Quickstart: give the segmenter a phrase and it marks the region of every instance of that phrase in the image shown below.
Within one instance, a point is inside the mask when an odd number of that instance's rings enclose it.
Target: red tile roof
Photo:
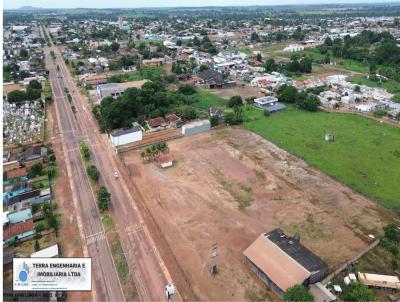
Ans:
[[[173,157],[171,153],[166,153],[168,154],[161,154],[158,159],[158,163],[160,164],[164,164],[170,162],[174,161],[173,160]]]
[[[158,117],[153,119],[147,120],[148,125],[153,128],[160,126],[165,123],[165,121],[163,117]]]
[[[6,172],[6,175],[7,179],[11,179],[19,177],[26,176],[27,174],[26,166],[22,168],[11,170]]]
[[[11,225],[9,227],[5,228],[3,233],[4,239],[5,240],[10,239],[8,238],[14,237],[20,234],[30,231],[34,229],[34,226],[33,219],[30,219],[23,222]]]
[[[169,115],[165,118],[167,118],[169,122],[174,122],[180,119],[177,115],[173,114]]]

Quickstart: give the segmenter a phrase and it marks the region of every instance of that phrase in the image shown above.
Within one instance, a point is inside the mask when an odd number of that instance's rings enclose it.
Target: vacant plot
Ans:
[[[255,87],[251,86],[247,83],[243,86],[242,83],[238,83],[237,86],[228,88],[220,89],[213,89],[207,90],[201,89],[202,93],[207,93],[205,94],[210,95],[214,98],[218,98],[219,99],[219,103],[218,105],[227,103],[223,100],[229,100],[232,96],[236,96],[239,95],[244,99],[248,97],[253,97],[251,96],[259,97],[264,96],[264,94],[260,92],[260,88]]]
[[[367,235],[379,233],[382,226],[392,219],[392,213],[337,182],[259,136],[240,127],[234,128],[229,127],[169,142],[169,147],[175,159],[173,167],[163,170],[153,163],[143,163],[137,152],[124,154],[124,162],[132,174],[132,183],[140,192],[165,239],[185,274],[199,300],[270,300],[274,297],[245,265],[242,253],[256,238],[260,233],[280,227],[292,234],[298,231],[302,242],[325,260],[330,266],[335,267],[349,259],[367,246],[370,241]],[[214,278],[209,274],[212,263],[217,263],[220,271]],[[210,251],[217,245],[218,256],[213,258]]]
[[[291,107],[287,110],[265,118],[262,111],[254,109],[245,110],[246,118],[245,127],[257,133],[293,154],[298,156],[327,174],[332,176],[360,192],[381,202],[384,206],[400,210],[400,191],[398,187],[400,176],[400,132],[398,128],[356,115],[324,112],[311,113]],[[324,137],[326,133],[334,134],[335,142],[325,142]]]
[[[197,88],[198,101],[193,104],[193,106],[199,109],[203,110],[207,110],[211,107],[215,107],[224,106],[226,103],[226,101],[220,97],[216,95],[215,95],[208,90],[201,88]]]

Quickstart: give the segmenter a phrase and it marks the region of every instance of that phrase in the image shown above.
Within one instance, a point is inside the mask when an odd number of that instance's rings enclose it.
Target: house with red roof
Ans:
[[[20,241],[29,238],[34,235],[35,235],[36,231],[34,226],[33,219],[29,219],[22,222],[10,225],[3,229],[3,244],[6,244],[12,242],[13,240],[18,241]]]
[[[164,118],[162,117],[158,117],[156,118],[150,119],[146,121],[146,122],[148,126],[151,130],[154,130],[161,127],[165,127],[166,126],[166,122]]]

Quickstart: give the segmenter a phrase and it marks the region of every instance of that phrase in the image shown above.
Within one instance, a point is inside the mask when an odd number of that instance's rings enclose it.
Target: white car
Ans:
[[[113,175],[116,180],[118,177],[119,176],[117,171],[115,171],[114,170]]]

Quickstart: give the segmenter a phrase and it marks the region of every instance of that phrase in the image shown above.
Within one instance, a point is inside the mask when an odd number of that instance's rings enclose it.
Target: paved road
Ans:
[[[83,137],[77,122],[71,110],[68,100],[64,95],[62,81],[58,78],[56,68],[52,61],[50,53],[50,48],[45,47],[45,59],[53,92],[53,98],[55,103],[58,123],[63,144],[63,150],[66,158],[67,168],[75,206],[77,214],[77,219],[82,239],[85,256],[91,257],[93,266],[92,279],[93,299],[96,301],[125,301],[114,264],[112,257],[96,205],[96,201],[86,174],[85,167],[79,151],[79,142]]]
[[[147,228],[123,178],[114,179],[113,172],[117,170],[120,175],[124,172],[114,150],[112,148],[105,135],[100,134],[97,123],[93,118],[91,112],[91,108],[86,99],[81,96],[74,80],[71,76],[63,60],[58,48],[53,47],[56,57],[56,61],[65,83],[69,90],[76,108],[76,120],[78,125],[80,138],[86,139],[88,143],[93,163],[97,166],[101,176],[101,182],[107,187],[112,199],[111,211],[122,241],[123,249],[128,262],[129,270],[133,275],[136,287],[141,301],[166,301],[164,289],[166,284],[172,282],[171,277],[163,261],[160,256]],[[60,117],[62,121],[68,124],[72,113],[67,116],[63,115]],[[178,292],[174,300],[180,300]],[[70,108],[65,108],[63,111],[71,112]],[[86,225],[87,221],[85,219],[83,225]],[[78,167],[73,173],[77,173]]]

